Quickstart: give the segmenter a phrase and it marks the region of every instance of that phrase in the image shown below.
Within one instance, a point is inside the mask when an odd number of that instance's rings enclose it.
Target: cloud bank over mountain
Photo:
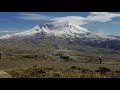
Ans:
[[[85,17],[81,16],[70,16],[60,17],[50,16],[37,14],[29,13],[20,13],[20,16],[16,18],[19,18],[25,20],[44,20],[51,21],[53,23],[59,24],[68,23],[66,22],[74,23],[78,25],[89,24],[87,23],[94,22],[107,22],[112,21],[113,18],[120,17],[120,14],[113,13],[107,12],[90,12],[88,16]]]

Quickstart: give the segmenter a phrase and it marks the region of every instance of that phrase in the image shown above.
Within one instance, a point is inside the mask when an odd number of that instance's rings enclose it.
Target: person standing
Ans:
[[[69,62],[69,55],[67,55],[67,58]]]
[[[100,63],[101,65],[101,55],[99,58]]]
[[[38,56],[37,52],[35,56],[36,58],[36,60]]]
[[[2,52],[0,52],[0,59],[2,59]]]

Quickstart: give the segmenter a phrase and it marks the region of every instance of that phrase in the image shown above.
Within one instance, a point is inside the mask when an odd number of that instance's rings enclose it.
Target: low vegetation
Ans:
[[[73,66],[71,67],[67,70],[56,69],[47,67],[42,67],[32,66],[34,67],[26,68],[24,67],[11,70],[7,71],[8,75],[9,74],[14,78],[120,78],[120,73],[118,72],[112,72],[108,70],[107,68],[103,67],[98,68],[98,70],[94,71],[89,71],[91,70],[84,69],[77,67]],[[105,71],[106,69],[109,71]],[[100,70],[102,71],[99,71]]]
[[[105,53],[101,51],[98,53],[92,53],[75,50],[65,49],[55,49],[49,45],[46,46],[42,45],[37,45],[34,47],[35,46],[19,45],[7,46],[2,45],[1,47],[0,45],[0,51],[2,51],[3,52],[2,57],[2,59],[0,59],[0,69],[3,70],[0,75],[1,78],[44,78],[119,78],[120,76],[120,64],[119,57],[120,59],[120,54],[119,52],[111,55],[111,53],[106,53],[107,51]],[[70,59],[70,61],[66,61],[60,58],[59,57],[54,55],[58,53],[60,53],[64,56],[65,56],[69,55]],[[102,56],[102,64],[99,64],[98,56]],[[38,55],[37,60],[35,56],[35,55],[37,51]]]

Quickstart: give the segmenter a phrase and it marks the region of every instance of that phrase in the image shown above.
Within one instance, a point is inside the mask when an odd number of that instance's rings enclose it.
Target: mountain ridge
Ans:
[[[9,34],[1,36],[0,39],[9,38],[13,36],[25,36],[32,35],[38,33],[42,33],[40,32],[45,33],[47,33],[49,37],[49,35],[61,36],[61,37],[65,35],[67,37],[71,36],[72,37],[78,36],[79,37],[78,35],[81,34],[86,35],[84,34],[88,35],[86,34],[91,34],[95,36],[102,37],[106,38],[106,36],[103,36],[89,31],[85,28],[82,28],[81,26],[73,24],[74,23],[66,23],[68,24],[64,24],[63,26],[59,26],[55,27],[57,26],[50,24],[42,24],[38,25],[33,28],[29,30],[18,33],[17,33],[10,35]]]
[[[90,46],[94,47],[107,48],[117,49],[120,50],[120,38],[116,36],[117,37],[113,36],[101,35],[100,34],[89,31],[85,28],[82,28],[81,26],[70,23],[68,23],[61,26],[56,26],[52,24],[42,24],[38,25],[31,29],[23,32],[17,33],[10,35],[8,35],[0,37],[1,39],[0,38],[0,43],[17,43],[21,42],[37,44],[46,42],[49,43],[51,42],[61,47],[64,45],[62,44],[71,45],[69,44],[74,45],[79,45],[77,46],[84,45]],[[62,43],[60,46],[61,41]]]

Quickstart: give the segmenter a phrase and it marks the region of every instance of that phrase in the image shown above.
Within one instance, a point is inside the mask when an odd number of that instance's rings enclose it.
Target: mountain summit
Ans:
[[[73,24],[74,23],[67,23],[63,25],[46,24],[42,24],[38,25],[31,29],[23,32],[17,33],[10,35],[9,34],[1,36],[0,39],[2,39],[9,38],[14,36],[15,38],[15,36],[20,37],[27,36],[31,36],[38,33],[43,33],[47,35],[48,36],[52,36],[50,35],[60,37],[70,38],[69,37],[73,38],[77,37],[81,38],[86,37],[92,38],[101,37],[100,35],[93,33],[89,31],[85,28],[82,28],[81,26]]]
[[[114,36],[104,35],[100,35],[100,34],[89,31],[87,29],[75,24],[71,23],[67,23],[62,25],[48,24],[42,24],[38,25],[31,29],[23,32],[17,33],[10,35],[9,34],[1,36],[0,39],[0,43],[17,43],[21,42],[37,44],[48,42],[54,43],[56,45],[62,47],[63,45],[67,46],[71,44],[72,46],[75,45],[79,46],[84,45],[95,47],[110,48],[120,50],[120,37]]]

